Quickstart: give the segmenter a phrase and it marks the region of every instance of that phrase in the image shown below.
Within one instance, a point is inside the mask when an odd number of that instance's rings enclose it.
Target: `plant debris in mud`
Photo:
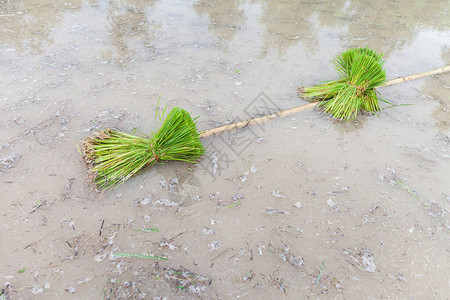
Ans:
[[[286,211],[280,211],[277,209],[269,207],[262,209],[262,212],[266,213],[267,215],[278,214],[283,214],[288,215],[292,214],[292,212]]]
[[[13,167],[16,160],[18,160],[22,156],[15,154],[8,157],[2,158],[0,158],[0,162],[3,166],[4,167],[0,169],[0,174],[4,173],[5,172],[9,169]]]
[[[0,299],[3,300],[7,300],[11,299],[10,294],[11,290],[12,292],[12,287],[10,283],[8,282],[7,281],[4,285],[4,288],[0,289]]]
[[[152,264],[146,264],[134,269],[131,265],[127,267],[122,265],[122,272],[111,271],[104,285],[102,299],[158,299],[159,288],[171,286],[174,294],[186,292],[187,293],[201,296],[211,284],[213,280],[195,273],[181,266],[177,268],[165,267],[161,267],[159,262]]]
[[[287,295],[286,286],[284,283],[284,278],[281,277],[278,271],[275,271],[272,275],[268,275],[267,278],[269,282],[270,282],[277,288],[286,295]]]
[[[295,256],[291,251],[290,253],[290,249],[286,244],[282,247],[276,248],[272,245],[269,242],[268,249],[271,251],[275,253],[279,254],[283,261],[285,261],[297,268],[305,265],[304,259],[300,256]]]
[[[250,281],[252,280],[255,274],[254,273],[251,269],[250,271],[249,271],[241,278],[243,282],[244,281],[245,282]]]
[[[375,257],[373,253],[370,249],[366,248],[362,248],[359,252],[356,247],[353,247],[353,249],[343,249],[343,254],[349,256],[352,260],[353,261],[348,261],[351,265],[355,266],[359,269],[365,271],[371,272],[375,272],[376,268],[377,268],[374,262]]]
[[[201,275],[196,274],[186,269],[178,269],[164,268],[165,273],[165,277],[172,285],[181,290],[184,290],[194,294],[199,295],[212,283],[212,279],[209,279]]]
[[[157,118],[162,124],[160,129],[152,134],[150,137],[124,133],[119,131],[109,129],[99,132],[94,138],[88,137],[83,141],[83,156],[88,166],[90,166],[90,176],[94,184],[101,189],[106,190],[121,184],[146,166],[152,165],[158,162],[171,160],[195,163],[204,154],[205,150],[200,142],[195,120],[191,118],[190,114],[181,108],[173,107],[163,122],[162,119],[165,113],[165,108],[160,115],[156,114]]]
[[[348,120],[357,118],[361,111],[365,111],[369,113],[375,113],[381,110],[379,101],[388,102],[380,98],[375,88],[384,84],[386,77],[386,73],[383,67],[384,62],[382,53],[378,53],[366,47],[364,48],[351,48],[337,56],[332,61],[341,78],[333,81],[329,81],[317,86],[301,89],[300,90],[302,94],[306,99],[316,101],[321,101],[317,107],[323,107],[325,111],[337,119]]]

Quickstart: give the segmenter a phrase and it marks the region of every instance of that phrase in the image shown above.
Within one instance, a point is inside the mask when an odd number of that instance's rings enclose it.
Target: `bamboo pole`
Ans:
[[[273,114],[261,117],[251,119],[219,127],[208,130],[200,134],[200,138],[203,138],[213,136],[223,132],[241,128],[261,123],[276,118],[290,115],[294,113],[312,108],[316,106],[319,102],[314,102],[283,111],[278,112]]]
[[[391,80],[379,87],[383,87],[397,84],[412,80],[428,77],[434,75],[445,73],[450,71],[450,65],[447,65],[447,66],[433,70],[403,77],[400,77],[396,79]]]
[[[267,121],[273,119],[286,116],[305,110],[314,108],[320,102],[315,102],[296,107],[269,115],[261,117],[253,118],[248,120],[242,121],[235,123],[226,125],[208,130],[200,134],[200,138],[204,138],[213,136],[224,132],[242,128],[253,125],[262,123]],[[380,88],[401,83],[417,79],[428,77],[434,75],[446,73],[450,71],[450,65],[433,70],[402,77],[387,81],[384,85],[377,87]]]

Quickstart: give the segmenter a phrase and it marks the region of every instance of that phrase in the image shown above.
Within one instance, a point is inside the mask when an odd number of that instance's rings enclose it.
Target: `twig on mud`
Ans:
[[[111,246],[109,244],[105,244],[94,254],[97,255],[100,253],[109,246]]]
[[[38,241],[37,241],[30,243],[26,246],[25,245],[24,249],[28,249],[27,248],[32,246],[36,244]]]
[[[65,185],[65,191],[62,195],[61,197],[61,201],[63,201],[67,199],[71,191],[72,184],[74,183],[75,179],[76,178],[69,178],[66,184]]]
[[[231,250],[233,250],[233,248],[228,248],[230,249],[227,249],[223,251],[216,256],[212,259],[209,261],[211,262],[213,261],[227,252]]]
[[[40,238],[40,239],[30,243],[23,248],[26,249],[37,244],[39,242],[45,237],[49,235],[49,234],[48,232],[45,236]],[[34,252],[34,249],[33,250]]]
[[[294,238],[299,238],[299,235],[295,234],[291,232],[287,229],[283,227],[278,227],[276,230],[283,232],[285,232],[291,236],[296,237]],[[289,226],[288,227],[289,229]]]
[[[33,213],[45,204],[46,204],[47,200],[45,200],[41,202],[37,207],[32,210],[29,214],[32,214]]]
[[[105,220],[103,218],[99,232],[99,236],[103,235],[102,234],[104,224]]]
[[[185,233],[187,232],[185,231],[182,232],[173,237],[168,240],[168,242],[173,242],[174,239],[180,236]]]

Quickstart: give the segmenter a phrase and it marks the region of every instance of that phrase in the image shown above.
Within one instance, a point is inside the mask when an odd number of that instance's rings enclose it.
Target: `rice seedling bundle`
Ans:
[[[323,84],[303,89],[302,93],[306,99],[316,101],[322,101],[317,105],[324,108],[325,112],[330,113],[334,118],[346,120],[354,119],[363,111],[370,113],[375,113],[381,110],[379,101],[388,102],[380,98],[375,88],[384,84],[386,77],[386,73],[383,67],[384,62],[382,53],[377,53],[367,47],[363,48],[352,48],[336,56],[332,62],[335,68],[338,72],[341,78],[337,80],[324,82]]]
[[[316,102],[272,114],[211,129],[204,132],[197,132],[196,119],[192,119],[191,115],[183,109],[176,107],[171,110],[163,122],[166,108],[160,115],[155,114],[161,125],[160,129],[149,136],[140,136],[109,129],[98,132],[94,138],[86,137],[83,142],[83,156],[90,169],[90,177],[94,185],[104,190],[120,185],[143,168],[160,162],[173,160],[197,163],[199,158],[206,152],[199,139],[222,133],[230,130],[237,129],[264,122],[271,119],[289,115],[316,106]],[[355,118],[363,111],[370,113],[375,113],[381,110],[379,100],[391,104],[380,97],[375,87],[386,86],[450,71],[450,65],[445,67],[430,71],[399,78],[385,83],[386,75],[383,66],[383,55],[366,47],[349,49],[334,58],[333,63],[341,78],[333,81],[329,81],[317,86],[301,89],[303,95],[307,100],[320,101],[318,105],[338,119],[348,120]]]
[[[205,151],[199,139],[199,133],[196,126],[196,118],[193,120],[189,113],[179,107],[173,107],[163,122],[161,122],[165,113],[165,109],[159,117],[161,128],[149,136],[139,136],[109,129],[97,133],[95,137],[87,137],[83,142],[84,158],[86,162],[90,167],[90,176],[94,184],[101,189],[104,190],[114,187],[126,181],[144,167],[163,161],[182,161],[194,163],[203,155]]]

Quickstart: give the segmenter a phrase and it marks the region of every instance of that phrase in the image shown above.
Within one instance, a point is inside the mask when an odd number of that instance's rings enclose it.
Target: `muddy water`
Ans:
[[[200,130],[306,103],[296,96],[299,85],[308,86],[337,76],[328,62],[332,56],[349,47],[368,45],[385,53],[388,78],[434,69],[450,63],[448,1],[425,3],[377,1],[312,1],[300,3],[293,1],[0,1],[0,257],[0,292],[8,299],[175,299],[335,298],[340,299],[377,298],[445,299],[450,293],[448,212],[450,199],[449,146],[449,74],[380,89],[384,97],[395,104],[414,104],[386,109],[377,117],[364,116],[356,122],[342,124],[317,111],[307,111],[255,127],[203,140],[209,150],[198,165],[170,163],[149,168],[119,188],[101,194],[87,187],[86,168],[75,146],[86,136],[107,127],[148,132],[155,128],[154,115],[158,99],[169,106],[181,106],[199,117]],[[164,257],[168,260],[113,256],[116,252]],[[191,284],[183,288],[178,277]],[[159,228],[147,233],[144,228]]]

